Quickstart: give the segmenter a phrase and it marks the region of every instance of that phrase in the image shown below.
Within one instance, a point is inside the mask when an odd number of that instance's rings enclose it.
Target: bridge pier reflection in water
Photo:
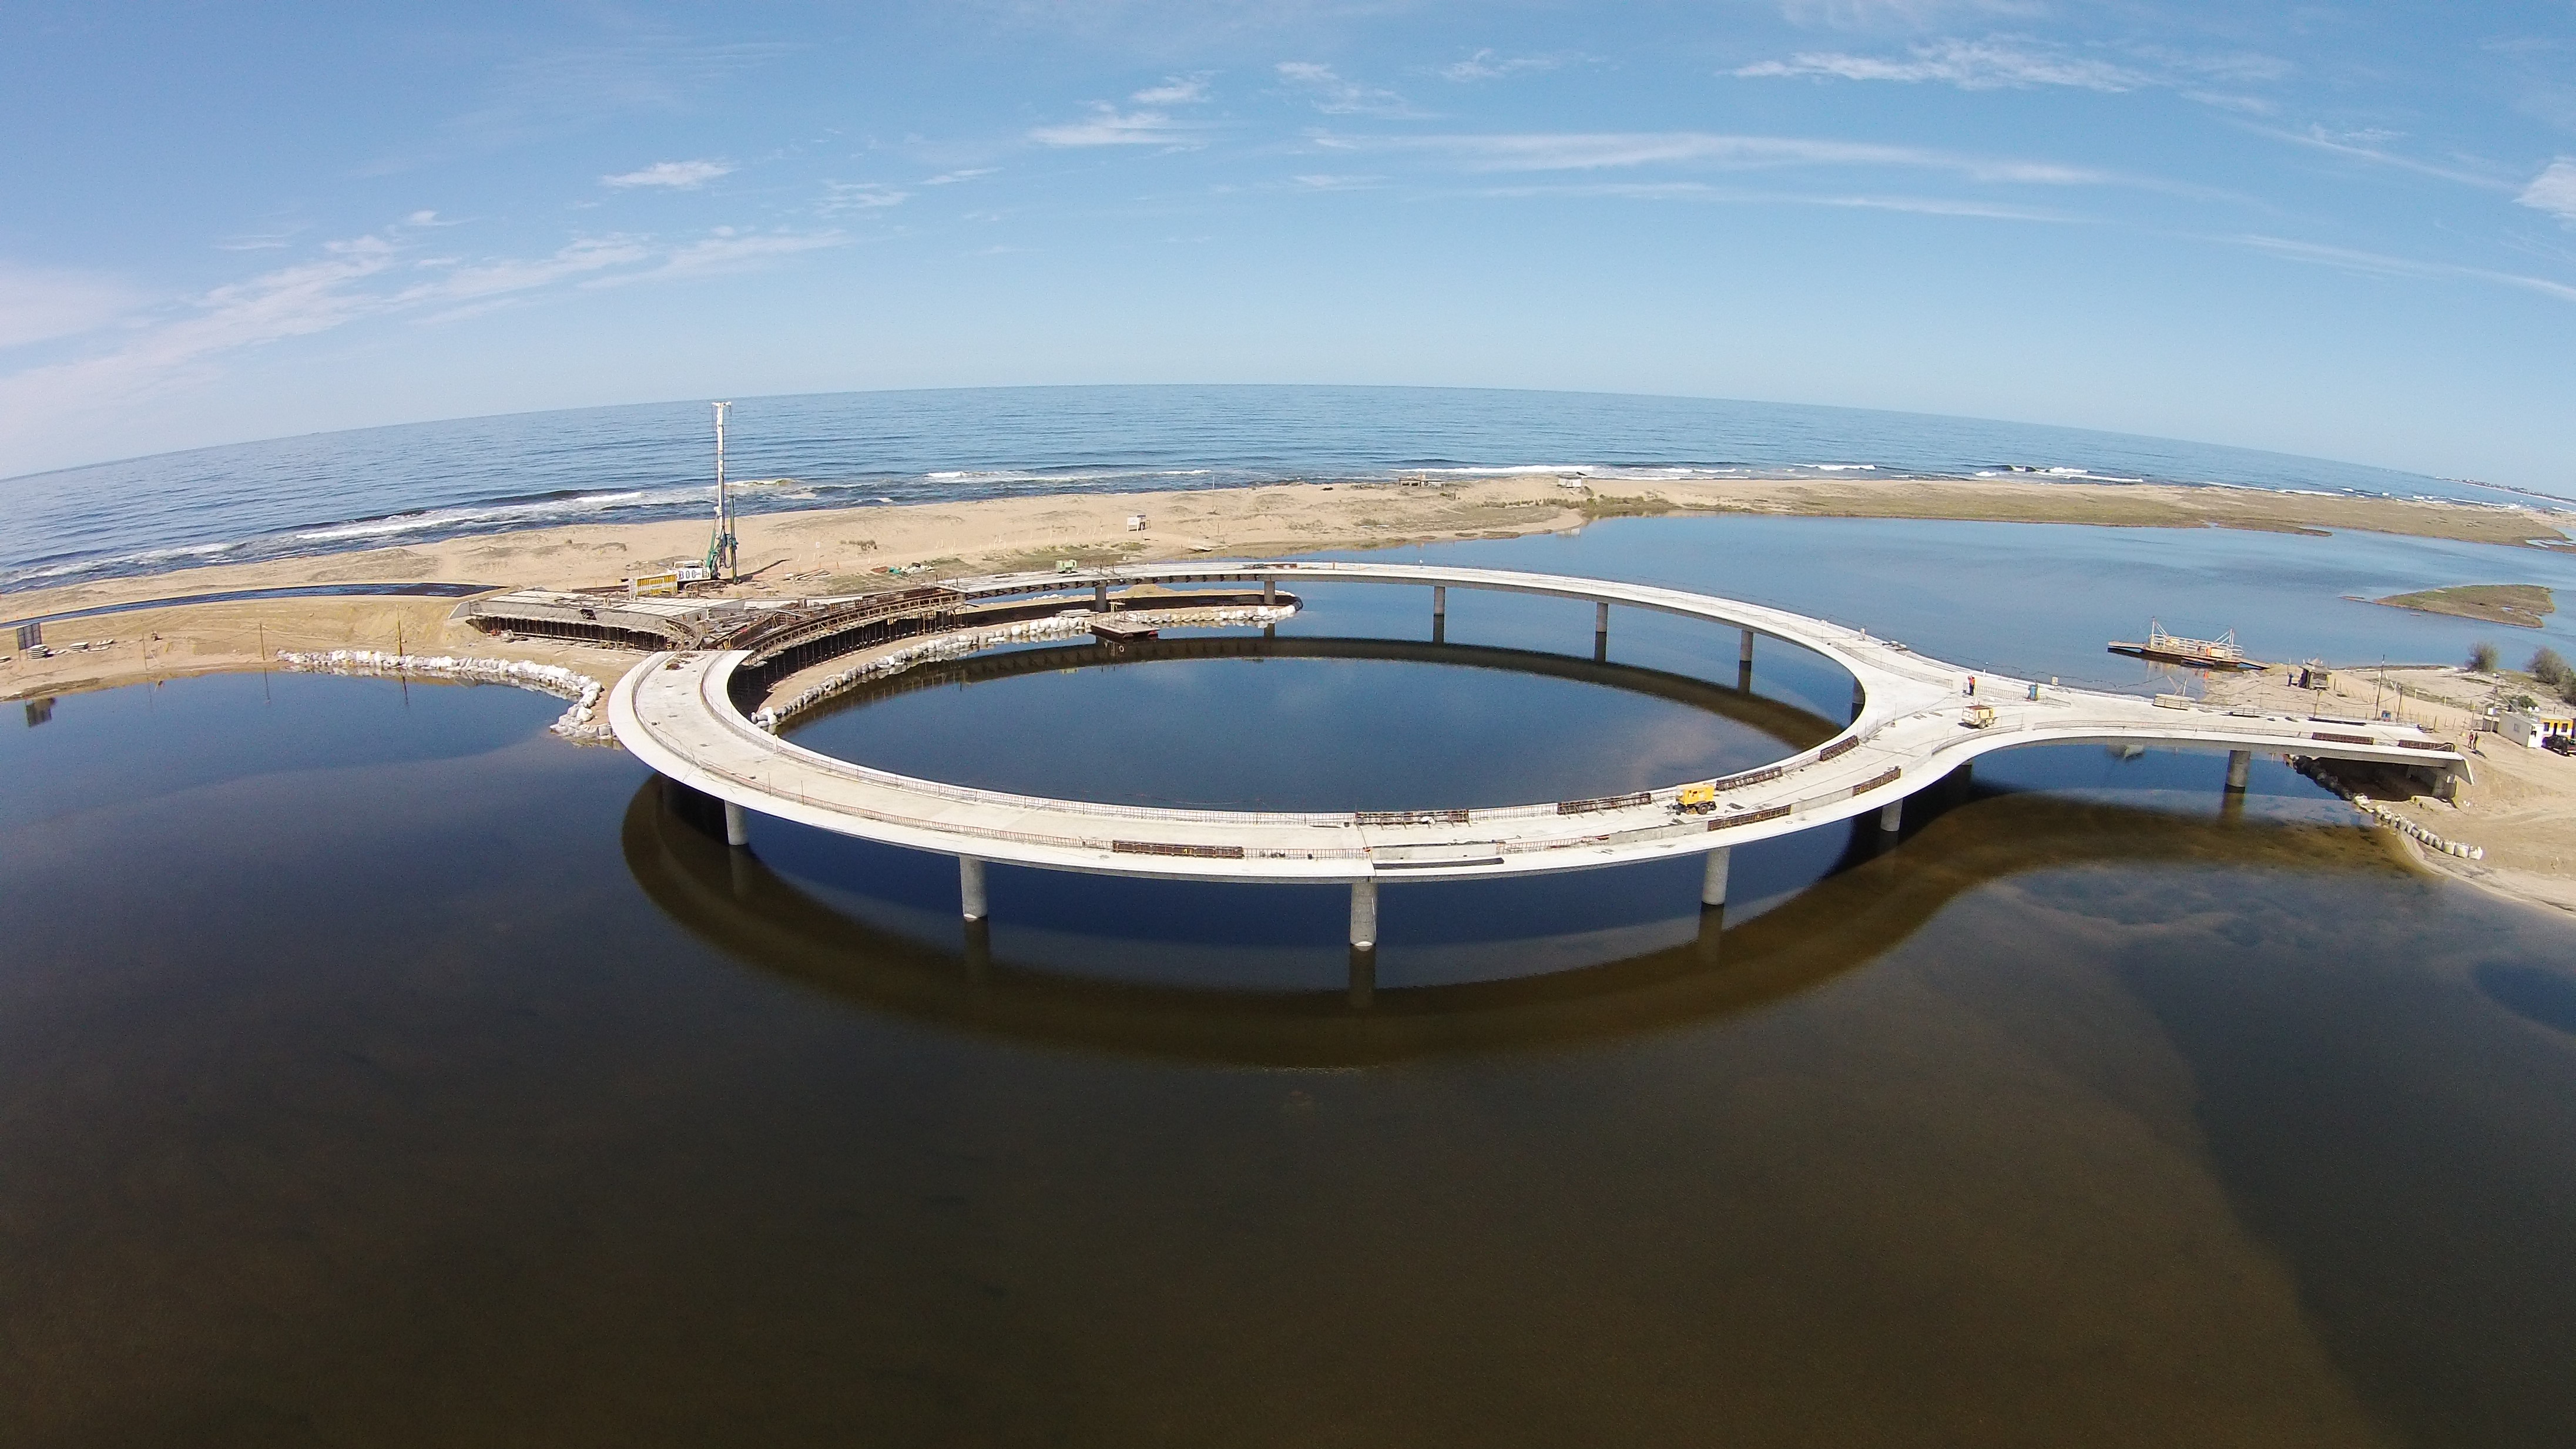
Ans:
[[[772,869],[754,849],[726,848],[714,831],[713,800],[649,782],[631,799],[622,830],[623,857],[637,885],[664,914],[732,959],[866,1008],[979,1034],[1166,1057],[1274,1066],[1349,1066],[1621,1036],[1753,1009],[1858,969],[1901,944],[1960,896],[2023,873],[2105,865],[2192,865],[2406,878],[2406,869],[2375,835],[2338,824],[2225,821],[2045,794],[1972,789],[1926,791],[1912,827],[1929,849],[1887,851],[1863,817],[1853,822],[1854,847],[1826,876],[1748,918],[1730,921],[1722,905],[1701,910],[1694,934],[1672,946],[1541,974],[1423,985],[1383,985],[1380,947],[1350,950],[1347,982],[1337,989],[1258,989],[1223,980],[1195,982],[1113,978],[1011,959],[994,948],[990,920],[968,922],[953,949],[863,918]],[[1275,885],[1226,888],[1274,893]]]

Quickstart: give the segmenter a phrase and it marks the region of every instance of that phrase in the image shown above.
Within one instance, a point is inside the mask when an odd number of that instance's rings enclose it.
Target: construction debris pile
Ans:
[[[334,650],[324,653],[281,652],[276,662],[293,671],[350,675],[413,677],[472,683],[494,683],[532,690],[572,701],[571,707],[549,727],[552,732],[576,743],[614,745],[613,735],[596,711],[604,690],[596,679],[562,666],[487,658],[403,655],[371,650]]]

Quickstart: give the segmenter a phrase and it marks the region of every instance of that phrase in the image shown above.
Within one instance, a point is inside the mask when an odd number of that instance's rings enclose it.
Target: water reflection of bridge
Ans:
[[[2373,838],[2341,827],[2209,819],[2038,794],[1988,794],[1921,827],[1924,850],[1852,852],[1843,867],[1765,912],[1729,925],[1722,909],[1703,911],[1693,940],[1624,959],[1537,976],[1445,985],[1377,987],[1368,955],[1354,952],[1345,990],[1263,991],[1106,980],[994,959],[982,922],[968,928],[964,950],[940,949],[853,917],[779,875],[748,850],[729,849],[694,815],[705,803],[648,782],[631,800],[622,829],[625,861],[645,895],[688,931],[738,960],[876,1010],[1006,1037],[1162,1056],[1298,1067],[1360,1065],[1439,1054],[1527,1048],[1666,1029],[1759,1007],[1864,965],[1899,946],[1957,898],[2023,872],[2105,865],[2192,865],[2400,876],[2404,867]]]
[[[1853,677],[1854,709],[1850,725],[1770,766],[1618,796],[1484,808],[1340,813],[1188,810],[1045,798],[923,780],[833,759],[780,739],[756,725],[736,698],[736,674],[753,656],[744,650],[654,655],[625,677],[610,697],[610,722],[622,744],[669,780],[723,801],[729,842],[747,842],[746,812],[768,814],[834,832],[957,857],[964,917],[985,917],[985,863],[1157,878],[1348,884],[1353,949],[1374,948],[1380,881],[1508,876],[1590,869],[1690,854],[1705,857],[1702,903],[1723,904],[1731,847],[1877,813],[1882,830],[1897,830],[1907,798],[1993,751],[2028,744],[2127,743],[2227,751],[2230,789],[2242,790],[2253,752],[2398,764],[2443,777],[2467,767],[2456,749],[2409,724],[2209,710],[1969,671],[1852,628],[1769,607],[1668,588],[1526,573],[1426,565],[1277,561],[1120,567],[1069,575],[1016,575],[952,585],[975,602],[1089,588],[1095,608],[1107,608],[1111,587],[1258,584],[1268,597],[1284,579],[1429,587],[1437,638],[1451,588],[1566,598],[1594,605],[1593,660],[1604,660],[1613,606],[1652,611],[1737,629],[1738,688],[1749,689],[1756,638],[1769,637],[1825,657]],[[922,656],[969,654],[1011,641],[1006,631],[965,628],[917,643]],[[1153,607],[1171,610],[1188,596],[1160,593]]]

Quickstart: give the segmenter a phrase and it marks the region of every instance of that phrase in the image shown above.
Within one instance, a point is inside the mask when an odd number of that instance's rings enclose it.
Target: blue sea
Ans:
[[[1689,398],[1467,389],[1261,386],[1094,386],[873,392],[736,399],[726,453],[747,513],[1071,492],[1206,488],[1291,479],[1380,479],[1417,471],[1460,475],[1545,468],[1603,478],[1718,478],[1749,473],[1827,476],[2030,476],[2082,481],[2169,482],[2509,503],[2535,501],[2501,489],[2346,463],[2113,433],[1901,413]],[[499,529],[696,516],[709,507],[713,428],[708,405],[689,401],[545,412],[319,434],[202,449],[0,480],[12,529],[0,547],[0,593],[169,569],[414,543]]]

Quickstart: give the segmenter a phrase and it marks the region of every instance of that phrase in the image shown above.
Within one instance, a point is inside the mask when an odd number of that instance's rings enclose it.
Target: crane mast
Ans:
[[[733,529],[733,518],[725,471],[724,454],[725,424],[730,401],[713,402],[715,425],[715,524],[705,563],[710,582],[739,582],[738,542]]]

